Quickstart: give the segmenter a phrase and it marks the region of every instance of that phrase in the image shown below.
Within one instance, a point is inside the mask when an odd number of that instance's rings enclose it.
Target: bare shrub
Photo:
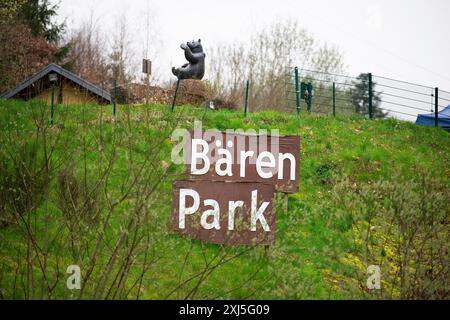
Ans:
[[[126,104],[114,118],[109,118],[104,112],[103,106],[64,106],[65,116],[57,118],[64,126],[49,126],[47,105],[25,108],[29,104],[21,103],[15,108],[9,106],[7,116],[19,120],[13,123],[6,119],[7,126],[0,133],[0,142],[7,147],[0,150],[0,166],[9,174],[1,176],[0,200],[7,200],[2,210],[6,209],[9,226],[2,228],[0,269],[1,295],[7,299],[137,299],[152,296],[171,298],[178,297],[195,298],[210,291],[214,275],[220,268],[252,250],[252,248],[235,249],[217,246],[213,248],[198,244],[196,250],[181,252],[195,261],[205,262],[169,275],[172,282],[166,283],[166,276],[160,273],[168,263],[179,263],[166,253],[178,250],[177,245],[189,243],[169,236],[168,223],[171,200],[170,184],[182,174],[173,164],[166,162],[171,150],[170,137],[182,114],[183,107],[172,113],[166,108],[159,110],[144,107],[138,110]],[[66,267],[77,264],[82,270],[81,291],[71,291],[66,288]],[[153,290],[162,283],[167,284],[156,293],[148,292],[150,286]]]
[[[25,213],[30,212],[40,205],[42,201],[42,196],[48,182],[44,171],[40,165],[40,159],[37,159],[36,154],[37,146],[34,141],[30,142],[26,141],[13,151],[9,150],[1,153],[0,166],[1,175],[0,176],[0,226],[6,226],[16,221],[15,212]]]
[[[0,47],[0,94],[12,88],[54,60],[59,51],[56,45],[48,42],[44,37],[36,36],[32,35],[30,28],[20,22],[13,19],[13,20],[0,21],[0,43],[3,43]]]
[[[327,72],[343,72],[344,68],[342,56],[337,47],[319,43],[304,29],[300,28],[297,22],[293,20],[287,20],[276,22],[262,29],[252,36],[247,43],[237,42],[221,44],[209,50],[208,71],[209,79],[218,97],[234,102],[239,105],[243,105],[246,80],[250,81],[251,88],[250,93],[250,106],[251,110],[268,109],[279,109],[286,108],[286,99],[287,73],[291,72],[295,63],[300,67],[308,67]]]
[[[79,224],[83,222],[87,224],[95,224],[98,220],[98,215],[100,214],[102,207],[104,201],[100,192],[102,186],[88,184],[88,181],[83,182],[76,174],[73,169],[77,167],[75,163],[70,163],[70,167],[65,168],[58,174],[58,190],[57,205],[68,222],[73,225]]]
[[[72,29],[68,34],[65,40],[69,45],[70,50],[66,59],[65,64],[75,73],[84,79],[94,84],[99,85],[104,87],[108,85],[109,80],[107,76],[107,61],[104,50],[107,45],[107,42],[105,37],[98,25],[98,21],[95,21],[92,12],[88,20],[83,21],[80,27],[76,29]]]

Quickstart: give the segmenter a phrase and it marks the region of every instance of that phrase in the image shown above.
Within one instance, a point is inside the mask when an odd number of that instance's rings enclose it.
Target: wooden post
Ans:
[[[147,107],[149,103],[150,87],[150,75],[151,74],[147,73],[146,84],[147,93],[146,91],[146,97],[145,102],[146,100],[146,105]]]
[[[287,215],[288,211],[288,194],[286,193],[284,193],[284,211]]]
[[[142,71],[145,75],[146,73],[146,78],[145,83],[146,81],[145,100],[145,104],[148,105],[149,100],[148,98],[150,94],[150,76],[152,72],[152,64],[151,60],[143,58],[143,66]]]
[[[284,193],[284,204],[283,208],[285,213],[287,214],[288,212],[288,194],[286,193]],[[268,259],[269,252],[270,248],[270,246],[266,245],[265,248],[265,252],[264,254],[266,259]]]

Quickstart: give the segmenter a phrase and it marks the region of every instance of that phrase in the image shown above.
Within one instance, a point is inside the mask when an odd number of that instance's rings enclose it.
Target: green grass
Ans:
[[[277,241],[266,256],[264,248],[256,248],[214,270],[199,286],[195,298],[246,299],[341,299],[354,297],[343,288],[336,287],[327,277],[330,273],[351,279],[355,272],[353,267],[342,263],[341,258],[352,249],[351,241],[340,225],[334,221],[329,206],[335,182],[343,178],[348,178],[357,185],[391,178],[397,174],[405,178],[415,177],[417,171],[428,171],[448,178],[450,135],[442,130],[390,119],[382,120],[369,120],[359,117],[338,117],[302,114],[299,118],[294,114],[269,111],[250,113],[246,119],[242,112],[226,111],[208,111],[190,106],[179,106],[173,115],[167,113],[168,106],[130,106],[119,106],[116,121],[112,115],[112,106],[64,106],[59,108],[56,115],[57,128],[45,132],[55,144],[54,158],[64,160],[58,170],[68,167],[74,169],[77,175],[83,176],[83,165],[87,168],[87,180],[95,180],[100,170],[106,166],[104,156],[112,144],[118,144],[117,156],[108,184],[111,199],[120,194],[119,186],[131,176],[128,168],[131,153],[137,163],[142,162],[153,142],[166,133],[161,125],[179,117],[178,127],[192,128],[195,119],[202,120],[204,129],[278,129],[282,135],[298,134],[301,138],[300,192],[289,196],[289,212],[285,215],[279,205],[277,215]],[[205,263],[205,257],[211,259],[221,248],[215,245],[203,244],[173,234],[168,228],[172,182],[182,176],[183,168],[178,165],[163,181],[156,198],[151,200],[150,215],[156,219],[151,250],[153,255],[158,258],[145,274],[140,299],[162,299],[178,285],[181,269],[183,280],[201,271]],[[0,298],[24,298],[27,278],[26,259],[27,244],[20,224],[14,223],[0,229]],[[36,133],[34,119],[47,109],[37,103],[0,101],[1,159],[7,164],[10,158],[8,151],[15,152],[15,148],[33,137]],[[77,258],[62,240],[57,240],[49,258],[49,273],[52,279],[59,276],[60,280],[51,298],[76,298],[75,294],[65,288],[65,267],[58,271],[55,265],[65,266],[78,263]],[[133,195],[134,200],[121,204],[108,227],[108,236],[113,243],[134,207],[137,195]],[[49,233],[54,236],[60,228],[61,214],[56,202],[56,177],[50,184],[50,212]],[[32,213],[37,241],[43,242],[45,200]],[[165,139],[155,154],[156,171],[161,169],[163,163],[170,163],[171,142]],[[111,254],[110,248],[105,244],[94,273],[99,274]],[[192,281],[168,298],[184,298],[192,289],[196,283]],[[130,272],[125,286],[131,286],[141,270],[136,266]],[[82,144],[88,144],[85,163],[79,154]],[[37,279],[43,278],[39,269],[36,265],[33,271]],[[125,143],[129,137],[126,128],[132,131],[132,144]],[[237,253],[244,248],[230,248],[228,253]],[[59,136],[59,141],[52,140],[52,134]],[[105,152],[99,152],[100,140]],[[140,253],[135,259],[144,259]],[[89,289],[85,297],[91,298]],[[16,145],[6,145],[14,140]],[[14,287],[19,287],[13,296]],[[151,119],[146,125],[144,119]]]

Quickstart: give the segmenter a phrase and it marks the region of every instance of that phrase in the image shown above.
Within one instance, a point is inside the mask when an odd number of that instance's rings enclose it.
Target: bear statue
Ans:
[[[206,55],[203,51],[203,49],[200,38],[198,41],[187,42],[186,44],[182,43],[181,47],[185,52],[185,56],[189,63],[185,64],[180,68],[172,68],[172,72],[179,80],[188,79],[193,79],[200,80],[203,78],[205,71],[205,59]]]

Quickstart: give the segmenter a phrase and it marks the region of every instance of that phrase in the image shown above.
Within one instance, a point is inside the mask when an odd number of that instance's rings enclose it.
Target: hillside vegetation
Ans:
[[[87,299],[248,299],[362,299],[401,298],[414,299],[449,298],[450,238],[449,215],[450,135],[445,131],[390,119],[370,120],[360,117],[337,117],[264,111],[250,114],[245,118],[243,112],[205,110],[189,106],[179,106],[171,114],[167,105],[119,106],[114,118],[111,106],[58,106],[54,127],[49,126],[49,107],[36,102],[0,101],[0,298]],[[289,196],[289,211],[284,213],[281,198],[277,207],[277,243],[266,251],[264,247],[226,247],[193,241],[169,231],[172,181],[183,178],[183,167],[173,165],[170,160],[172,131],[178,127],[192,128],[195,119],[203,121],[203,128],[232,129],[279,129],[282,135],[297,134],[301,136],[300,193]],[[80,265],[82,277],[82,290],[67,290],[67,267],[71,265]],[[368,291],[366,270],[373,264],[381,268],[381,290]]]

